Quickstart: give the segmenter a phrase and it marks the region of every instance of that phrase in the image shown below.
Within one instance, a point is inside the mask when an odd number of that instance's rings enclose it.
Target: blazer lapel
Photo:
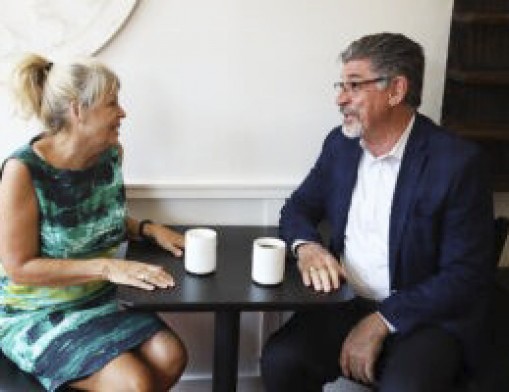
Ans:
[[[398,287],[396,280],[397,274],[398,252],[402,235],[408,218],[409,213],[415,202],[415,193],[420,176],[428,158],[426,129],[424,129],[423,118],[417,113],[414,125],[409,138],[401,164],[394,194],[391,212],[389,234],[389,259],[390,279],[391,291]]]
[[[334,199],[337,200],[338,226],[338,233],[344,233],[352,196],[353,190],[357,180],[358,168],[359,163],[362,153],[358,138],[354,139],[348,141],[349,145],[340,156],[337,163],[336,177],[334,181],[338,186]]]

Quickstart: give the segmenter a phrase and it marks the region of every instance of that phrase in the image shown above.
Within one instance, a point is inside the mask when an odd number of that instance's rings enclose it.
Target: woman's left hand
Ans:
[[[183,249],[185,245],[183,235],[165,226],[153,223],[148,226],[145,230],[146,234],[153,238],[156,243],[163,248],[168,250],[175,256],[180,257],[183,253]]]

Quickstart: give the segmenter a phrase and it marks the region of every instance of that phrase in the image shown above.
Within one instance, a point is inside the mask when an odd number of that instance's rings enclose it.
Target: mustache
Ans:
[[[358,116],[358,111],[352,108],[344,107],[340,107],[340,111],[342,115],[349,115]]]

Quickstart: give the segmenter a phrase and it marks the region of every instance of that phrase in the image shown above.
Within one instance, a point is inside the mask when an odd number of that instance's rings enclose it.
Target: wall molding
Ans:
[[[297,186],[297,183],[283,183],[277,184],[257,183],[174,183],[131,183],[126,185],[127,199],[258,199],[286,199]]]
[[[286,199],[297,187],[299,183],[193,183],[155,183],[157,182],[145,183],[140,182],[138,183],[126,183],[127,198],[132,199]],[[509,204],[509,192],[497,192],[494,196],[495,203]]]

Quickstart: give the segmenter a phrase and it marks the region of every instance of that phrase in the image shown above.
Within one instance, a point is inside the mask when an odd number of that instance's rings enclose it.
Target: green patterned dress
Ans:
[[[70,381],[86,377],[97,371],[118,355],[140,344],[166,326],[154,315],[120,311],[114,297],[114,285],[105,281],[62,287],[39,287],[18,285],[9,280],[0,263],[0,345],[3,352],[22,369],[36,376],[47,390],[55,391]],[[34,152],[31,146],[35,140],[17,151],[9,159],[17,159],[27,166],[31,174],[39,206],[40,238],[40,256],[50,258],[69,258],[82,259],[84,264],[92,257],[113,257],[121,242],[126,239],[126,202],[118,148],[111,148],[104,152],[94,166],[84,170],[59,170],[49,165]]]

